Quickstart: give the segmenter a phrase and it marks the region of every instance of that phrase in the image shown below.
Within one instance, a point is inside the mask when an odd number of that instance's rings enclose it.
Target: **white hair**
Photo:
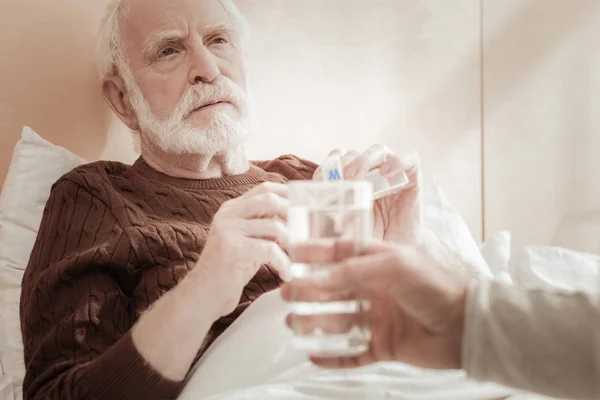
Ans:
[[[106,10],[105,16],[102,21],[97,33],[96,52],[97,67],[102,80],[112,76],[119,76],[128,70],[128,61],[123,48],[121,39],[120,24],[121,17],[129,11],[130,0],[110,0]],[[250,28],[247,21],[232,0],[218,0],[224,8],[232,20],[236,32],[239,45],[242,50],[247,49],[250,36]]]

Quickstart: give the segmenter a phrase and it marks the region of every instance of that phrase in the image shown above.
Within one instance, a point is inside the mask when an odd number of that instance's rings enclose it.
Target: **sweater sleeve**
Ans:
[[[498,282],[482,281],[471,286],[468,294],[463,342],[463,367],[472,378],[494,382],[524,390],[558,398],[587,399],[600,399],[600,303],[598,295],[579,293],[555,293],[542,290],[528,291]]]
[[[126,235],[104,202],[80,185],[63,178],[54,185],[45,209],[39,232],[24,276],[21,303],[21,321],[25,351],[26,374],[23,387],[24,399],[131,399],[174,398],[183,384],[166,380],[150,367],[138,352],[129,333],[136,314],[129,309],[131,295],[136,282],[136,270],[129,261],[132,257],[132,250]]]
[[[293,155],[285,155],[272,160],[254,162],[257,166],[268,172],[272,172],[280,174],[289,180],[312,180],[314,173],[318,166],[317,164],[311,161],[303,159]]]

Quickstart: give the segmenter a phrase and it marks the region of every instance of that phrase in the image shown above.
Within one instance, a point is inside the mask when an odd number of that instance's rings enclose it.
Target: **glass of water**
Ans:
[[[371,337],[365,315],[369,303],[351,291],[331,297],[324,298],[312,295],[309,287],[302,285],[302,280],[333,266],[331,254],[337,252],[336,261],[348,257],[361,254],[372,237],[373,227],[373,191],[371,183],[364,181],[295,181],[289,183],[289,202],[288,221],[291,249],[291,270],[293,279],[290,284],[291,298],[288,303],[290,313],[288,320],[295,337],[295,346],[315,356],[349,356],[359,354],[367,350]],[[318,254],[300,254],[302,248],[329,253],[329,257],[319,260]],[[340,254],[340,243],[344,244]]]

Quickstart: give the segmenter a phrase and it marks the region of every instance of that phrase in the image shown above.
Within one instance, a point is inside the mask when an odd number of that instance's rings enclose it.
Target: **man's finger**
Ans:
[[[413,187],[420,186],[421,176],[420,160],[418,154],[414,151],[410,151],[391,157],[386,165],[382,166],[380,170],[381,174],[386,177],[395,177],[403,172],[408,180],[408,186]]]
[[[338,149],[334,149],[328,154],[327,158],[334,157],[341,157],[348,152],[346,151],[348,150],[341,148],[336,148]]]
[[[291,247],[292,261],[298,263],[304,263],[313,264],[338,262],[347,258],[358,254],[358,246],[353,240],[337,240],[334,238],[322,238],[294,244]]]
[[[328,302],[349,301],[356,300],[358,297],[357,289],[353,287],[343,287],[336,291],[328,290],[323,290],[322,288],[316,287],[312,284],[310,279],[294,277],[292,281],[281,290],[281,296],[284,301],[291,302]]]
[[[381,167],[388,159],[393,153],[388,147],[380,145],[373,145],[347,165],[344,168],[344,175],[349,179],[362,179],[368,172]]]
[[[392,252],[396,250],[396,245],[386,242],[375,240],[370,241],[364,245],[356,242],[350,238],[346,239],[326,238],[319,238],[296,243],[291,246],[293,262],[312,264],[319,263],[333,263],[342,261],[360,255],[372,255],[384,252]]]
[[[315,289],[336,291],[346,287],[356,287],[387,286],[387,283],[396,281],[402,278],[402,266],[398,264],[399,258],[386,252],[379,253],[356,257],[343,261],[339,264],[328,269],[320,274],[308,277]]]
[[[358,356],[344,357],[325,357],[311,356],[310,361],[317,366],[322,368],[333,369],[351,369],[361,367],[369,364],[373,362],[370,358],[363,355]]]
[[[321,166],[318,166],[314,172],[312,178],[312,180],[323,180],[321,170]]]
[[[265,218],[272,218],[277,217],[284,221],[287,221],[287,214],[289,207],[289,200],[273,192],[266,192],[268,193],[259,194],[253,197],[236,200],[231,210],[237,217],[246,219]]]
[[[337,168],[341,174],[343,170],[342,165],[343,167],[342,161],[347,153],[345,149],[333,149],[321,164],[322,165],[318,166],[313,175],[313,180],[326,180],[330,178],[323,175],[324,171],[326,173],[331,171]],[[336,177],[338,180],[345,178],[340,175]],[[322,170],[325,169],[325,171]]]
[[[341,161],[343,167],[349,164],[355,159],[360,156],[360,152],[353,150],[351,150],[347,152],[341,157]]]
[[[392,178],[396,177],[400,175],[404,172],[403,165],[399,157],[395,154],[391,153],[380,166],[379,171],[383,177],[388,178]]]
[[[299,314],[289,314],[286,318],[286,324],[296,335],[309,335],[318,330],[327,335],[347,334],[351,332],[354,327],[359,326],[365,326],[367,317],[366,312],[360,313],[303,315]]]
[[[259,260],[259,263],[267,265],[272,269],[276,271],[279,276],[283,281],[288,282],[291,280],[290,266],[290,262],[288,257],[279,245],[274,242],[260,239],[251,239],[258,241],[258,245],[251,250],[254,252],[253,257]]]
[[[285,246],[288,242],[289,232],[288,228],[281,220],[272,218],[268,218],[264,219],[254,219],[242,221],[241,230],[246,236],[261,239],[274,241],[279,244]]]
[[[241,198],[248,199],[260,195],[268,193],[272,193],[284,198],[288,198],[288,190],[289,190],[287,185],[273,182],[266,182],[254,187],[243,195],[238,198],[241,199]]]

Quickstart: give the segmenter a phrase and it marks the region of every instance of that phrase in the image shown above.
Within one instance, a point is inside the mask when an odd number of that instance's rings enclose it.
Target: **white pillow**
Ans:
[[[480,249],[482,256],[489,267],[494,279],[509,283],[513,283],[510,273],[509,267],[511,258],[511,237],[510,233],[506,231],[496,233],[480,246]]]
[[[511,237],[509,232],[498,232],[484,243],[481,247],[482,254],[490,268],[495,279],[514,284],[522,288],[530,290],[541,289],[567,291],[576,291],[580,290],[594,292],[600,290],[600,256],[555,246],[528,246],[516,251],[517,256],[511,259]]]
[[[434,177],[433,177],[423,184],[423,224],[437,235],[444,244],[457,253],[464,259],[470,262],[483,276],[488,277],[492,276],[490,269],[482,256],[478,246],[462,216],[451,204]]]
[[[11,377],[7,376],[0,376],[0,400],[22,400],[22,394],[21,381]]]
[[[523,249],[511,263],[510,268],[512,277],[516,285],[528,289],[545,289],[567,291],[575,291],[579,290],[591,292],[597,292],[600,288],[600,256],[596,255],[578,252],[560,247],[530,246]]]
[[[54,145],[43,139],[27,126],[22,129],[22,137],[14,149],[10,166],[0,197],[0,362],[3,374],[20,382],[24,375],[23,347],[20,326],[19,309],[21,282],[39,227],[45,205],[49,196],[51,186],[63,175],[75,167],[87,162],[63,148]]]

